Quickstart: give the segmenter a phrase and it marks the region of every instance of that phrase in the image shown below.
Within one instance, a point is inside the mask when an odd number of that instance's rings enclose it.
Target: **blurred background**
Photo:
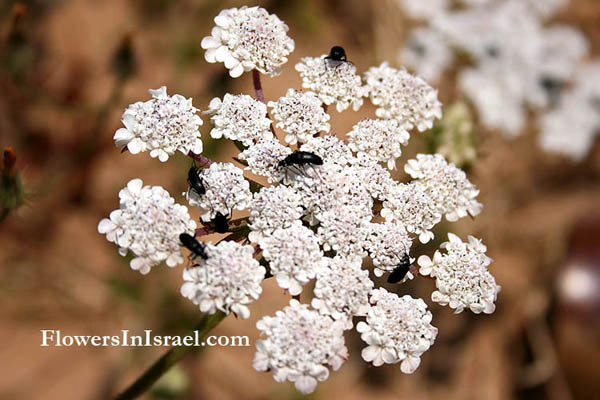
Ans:
[[[4,215],[0,226],[0,399],[108,399],[126,386],[167,349],[115,347],[42,347],[40,329],[58,329],[70,335],[114,335],[124,328],[136,332],[151,328],[155,334],[184,334],[200,317],[197,307],[179,295],[182,268],[156,267],[147,277],[136,273],[97,229],[98,222],[118,206],[118,192],[131,178],[141,177],[147,185],[162,185],[182,204],[189,160],[179,154],[164,164],[144,154],[133,156],[115,149],[112,137],[127,104],[149,98],[148,89],[166,85],[169,92],[193,98],[195,107],[205,110],[211,98],[228,92],[253,94],[250,73],[231,80],[222,64],[205,63],[200,41],[211,32],[213,18],[222,8],[259,4],[285,21],[297,46],[279,78],[263,78],[266,100],[275,100],[290,87],[300,88],[300,79],[293,66],[301,57],[325,54],[332,45],[343,45],[360,73],[385,60],[399,67],[402,44],[415,23],[395,0],[313,0],[248,2],[197,0],[42,0],[17,2],[5,0],[0,6],[0,147],[10,146],[3,175],[22,178],[25,204]],[[600,393],[600,142],[594,140],[580,161],[542,151],[537,144],[537,129],[527,122],[518,137],[508,139],[501,132],[484,127],[475,108],[456,86],[456,72],[470,60],[458,54],[458,60],[437,83],[446,115],[458,115],[461,146],[451,155],[445,135],[455,124],[447,117],[429,133],[413,133],[403,161],[419,152],[442,151],[465,169],[479,190],[484,209],[477,218],[437,226],[435,243],[415,249],[413,255],[431,254],[449,232],[482,237],[494,262],[490,268],[502,288],[494,315],[458,314],[429,300],[435,283],[420,278],[402,285],[379,284],[397,292],[423,297],[431,308],[439,334],[434,346],[423,356],[420,368],[412,375],[402,375],[397,364],[371,368],[360,358],[361,341],[355,333],[345,335],[351,358],[308,398],[383,399],[593,399]],[[145,398],[200,399],[302,399],[290,383],[275,383],[271,374],[252,370],[253,348],[217,347],[186,356]],[[587,37],[590,58],[600,56],[600,1],[572,0],[544,23],[566,23]],[[251,305],[252,318],[240,321],[230,316],[212,332],[217,335],[249,335],[252,345],[257,337],[256,320],[286,305],[290,298],[269,279],[260,300]],[[375,114],[367,100],[359,112],[332,113],[332,131],[343,136],[358,120]],[[232,143],[211,141],[206,117],[202,130],[207,156],[227,161],[235,152]],[[398,179],[407,180],[400,167]]]

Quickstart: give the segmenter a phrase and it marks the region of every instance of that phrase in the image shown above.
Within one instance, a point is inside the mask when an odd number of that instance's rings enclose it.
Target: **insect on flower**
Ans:
[[[199,257],[205,260],[209,258],[205,251],[205,245],[197,240],[192,236],[186,233],[179,234],[179,238],[183,246],[185,246],[191,253],[189,258],[193,260]]]
[[[225,215],[220,212],[217,212],[215,218],[212,219],[211,223],[213,224],[214,228],[217,233],[225,233],[229,232],[229,215]]]
[[[303,166],[310,165],[313,169],[315,165],[323,165],[323,161],[321,157],[311,152],[303,151],[298,150],[286,156],[283,160],[279,161],[278,166],[281,168],[286,168],[289,170],[291,167],[295,167],[298,171]],[[287,177],[287,169],[286,171],[286,179]]]
[[[200,172],[196,165],[192,165],[188,172],[188,176],[187,181],[190,186],[191,190],[195,191],[199,195],[203,195],[206,193],[206,189],[204,186],[202,178],[200,178],[199,173]]]
[[[344,63],[348,62],[346,53],[343,47],[339,46],[333,46],[330,51],[329,55],[324,58],[325,65],[333,65],[335,69]]]
[[[393,271],[389,274],[387,281],[389,283],[397,283],[403,279],[409,271],[411,262],[410,261],[410,257],[408,253],[405,253],[400,262]]]
[[[284,158],[283,160],[279,161],[278,166],[281,167],[302,166],[310,164],[313,165],[323,165],[323,161],[321,157],[311,152],[303,151],[295,151]]]

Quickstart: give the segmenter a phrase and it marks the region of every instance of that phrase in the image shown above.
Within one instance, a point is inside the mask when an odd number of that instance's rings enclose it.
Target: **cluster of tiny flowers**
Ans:
[[[161,162],[167,161],[170,156],[179,151],[187,155],[190,151],[198,155],[202,152],[203,146],[200,136],[199,127],[204,121],[196,114],[199,110],[192,106],[192,100],[177,94],[168,97],[165,86],[155,90],[149,90],[153,98],[145,102],[137,102],[129,106],[123,114],[122,121],[125,127],[117,130],[113,138],[117,147],[126,146],[129,152],[136,154],[150,150],[150,156],[154,158],[158,157]]]
[[[284,169],[280,168],[278,164],[282,160],[292,152],[290,148],[283,145],[276,139],[272,138],[270,139],[264,139],[246,149],[238,155],[239,159],[247,163],[246,169],[257,175],[265,176],[269,183],[275,183],[284,179],[285,175]]]
[[[468,56],[469,63],[460,67],[456,75],[458,88],[471,102],[478,111],[481,123],[488,128],[500,131],[509,138],[516,137],[524,131],[532,110],[539,130],[538,143],[542,149],[563,155],[575,161],[582,161],[592,148],[600,126],[600,107],[587,97],[578,95],[577,87],[583,81],[585,86],[593,86],[585,66],[599,62],[590,60],[590,44],[581,31],[567,25],[548,23],[548,19],[567,4],[569,0],[505,0],[501,1],[481,0],[462,1],[463,7],[451,7],[450,2],[440,0],[423,5],[417,0],[398,0],[399,5],[410,17],[426,21],[426,25],[421,24],[409,34],[404,48],[400,52],[399,61],[430,81],[437,81],[459,57],[452,56],[455,51]],[[594,98],[600,97],[600,90],[596,85]]]
[[[264,257],[269,263],[271,273],[276,279],[279,286],[284,289],[288,290],[291,295],[299,295],[302,291],[302,286],[314,278],[318,269],[323,267],[324,263],[323,253],[319,245],[319,241],[311,229],[304,227],[299,221],[289,227],[275,230],[272,234],[262,238],[258,241]]]
[[[217,98],[212,99],[208,107],[207,113],[211,113],[211,120],[214,126],[210,133],[213,138],[218,139],[224,137],[231,140],[240,141],[243,145],[247,146],[261,139],[267,139],[272,138],[272,134],[270,130],[271,121],[267,116],[267,108],[265,104],[254,99],[248,95],[236,95],[226,94],[223,99]]]
[[[105,234],[107,239],[119,246],[119,253],[124,257],[130,250],[135,256],[130,262],[131,268],[143,274],[147,274],[153,266],[165,261],[168,266],[173,267],[183,262],[183,256],[181,252],[178,237],[183,232],[193,232],[197,226],[191,218],[186,207],[176,203],[166,190],[159,186],[143,186],[142,179],[133,179],[119,192],[120,204],[120,209],[112,211],[109,218],[102,219],[98,226],[98,230],[101,234]]]
[[[419,367],[421,355],[434,343],[438,330],[431,323],[433,316],[422,299],[415,299],[408,295],[400,297],[381,288],[372,290],[370,300],[372,306],[367,315],[366,322],[362,321],[357,324],[357,331],[361,333],[361,338],[368,346],[362,349],[362,356],[365,361],[370,362],[377,367],[385,363],[392,364],[401,362],[400,368],[403,373],[411,374]]]
[[[186,196],[190,205],[197,207],[203,212],[201,217],[203,221],[209,221],[215,218],[217,214],[228,215],[235,209],[242,210],[247,208],[252,198],[249,182],[243,177],[243,171],[231,163],[218,163],[214,162],[207,168],[202,170],[199,175],[206,190],[205,194],[199,194],[194,190],[188,190]]]
[[[281,66],[287,61],[287,57],[294,49],[294,41],[287,36],[288,27],[276,15],[268,13],[265,9],[258,7],[245,7],[224,10],[214,19],[216,26],[212,29],[211,36],[204,37],[201,43],[202,47],[206,49],[205,58],[209,63],[222,62],[229,70],[230,76],[235,78],[241,76],[245,72],[255,69],[262,73],[274,76],[280,74]]]
[[[261,332],[261,339],[256,344],[257,350],[253,362],[253,367],[259,371],[272,371],[276,381],[281,382],[288,380],[295,383],[295,387],[302,393],[307,394],[314,391],[318,381],[325,381],[329,375],[328,365],[334,370],[338,370],[347,359],[348,351],[345,345],[343,322],[335,321],[329,316],[323,315],[292,299],[287,307],[277,312],[274,317],[267,316],[258,321],[257,327]]]
[[[337,165],[344,165],[349,163],[355,158],[349,148],[345,143],[335,136],[326,136],[324,137],[316,137],[309,139],[309,141],[301,146],[300,150],[314,153],[323,159],[326,163],[330,162]]]
[[[401,261],[404,255],[409,253],[412,244],[412,240],[402,223],[386,222],[381,224],[371,224],[371,230],[368,239],[368,252],[373,261],[374,269],[374,273],[377,277],[381,277],[385,272],[392,272]],[[411,272],[407,272],[406,279],[413,279],[414,277]]]
[[[335,104],[337,112],[341,112],[351,107],[356,111],[362,106],[365,93],[365,89],[362,85],[361,78],[356,72],[356,67],[352,64],[348,62],[332,62],[325,59],[326,55],[322,55],[319,57],[304,57],[295,67],[300,74],[302,79],[302,86],[317,93],[318,97],[324,104],[329,105]]]
[[[252,231],[249,235],[250,241],[257,242],[262,236],[270,234],[276,229],[281,228],[287,228],[297,221],[303,216],[302,199],[300,195],[294,188],[282,185],[277,186],[263,187],[259,192],[255,194],[248,208],[250,212],[250,222],[249,227]]]
[[[439,207],[427,192],[425,186],[420,182],[414,181],[407,184],[397,184],[390,190],[390,194],[383,203],[383,208],[380,215],[386,219],[386,221],[397,222],[404,225],[407,231],[418,235],[421,243],[426,243],[433,239],[434,235],[431,229],[440,221],[442,216],[439,211]]]
[[[373,281],[369,278],[369,271],[361,269],[362,261],[360,257],[348,258],[337,256],[333,258],[327,258],[328,265],[324,268],[319,269],[317,273],[313,299],[310,304],[322,314],[331,316],[335,320],[346,321],[345,329],[353,328],[352,316],[365,316],[369,309],[369,301],[368,297],[374,285]]]
[[[313,92],[298,92],[293,89],[289,89],[286,94],[275,102],[269,102],[268,106],[272,108],[273,117],[278,121],[276,127],[281,128],[286,134],[284,141],[291,145],[298,143],[304,143],[320,131],[329,132],[330,126],[328,122],[330,117],[322,107],[322,102]]]
[[[436,154],[432,155],[418,154],[416,159],[409,160],[405,166],[405,171],[413,178],[422,183],[425,190],[432,198],[438,207],[438,211],[446,216],[447,221],[456,221],[460,218],[469,214],[476,217],[481,211],[483,205],[474,199],[480,193],[471,182],[467,179],[465,172],[445,160],[443,156]]]
[[[388,169],[395,169],[396,159],[400,157],[402,153],[401,146],[406,146],[410,137],[408,132],[403,128],[397,120],[382,120],[364,119],[354,126],[352,130],[348,133],[349,146],[353,151],[366,153],[375,160],[387,162]]]
[[[261,284],[265,276],[266,270],[254,257],[254,248],[248,245],[244,245],[231,241],[223,241],[216,245],[206,244],[205,251],[207,258],[198,265],[185,268],[183,275],[184,283],[181,288],[181,294],[199,306],[200,311],[212,314],[219,310],[227,314],[231,312],[244,319],[248,318],[250,314],[247,304],[258,298],[262,291]]]
[[[232,140],[240,151],[233,163],[215,162],[200,155],[201,148],[181,149],[197,162],[186,174],[190,188],[183,194],[190,205],[198,209],[203,228],[197,230],[185,207],[179,205],[161,188],[142,188],[140,180],[121,193],[121,208],[99,223],[99,230],[119,246],[122,254],[130,249],[136,256],[131,267],[147,274],[151,266],[165,260],[171,266],[184,261],[179,245],[187,247],[194,265],[184,269],[181,294],[207,313],[232,313],[244,319],[250,316],[248,305],[260,297],[262,280],[273,277],[279,287],[296,299],[273,317],[264,317],[256,324],[261,333],[253,363],[255,370],[272,372],[276,381],[292,381],[301,393],[310,393],[348,358],[343,332],[355,328],[367,345],[361,356],[375,366],[398,362],[403,373],[412,373],[419,365],[421,356],[433,344],[438,330],[431,325],[432,316],[423,301],[377,289],[369,272],[379,278],[389,273],[388,282],[402,283],[415,277],[411,247],[417,238],[424,244],[435,238],[432,230],[445,214],[448,221],[479,213],[482,205],[475,200],[478,192],[463,172],[439,155],[418,155],[403,168],[413,180],[402,184],[391,176],[413,129],[423,132],[442,116],[437,91],[420,78],[384,63],[360,75],[354,64],[333,48],[330,56],[304,57],[296,66],[305,92],[292,88],[276,101],[264,102],[258,71],[275,76],[293,48],[285,24],[259,7],[223,10],[216,19],[211,35],[202,41],[208,62],[222,61],[234,77],[252,69],[257,100],[246,94],[225,94],[210,101],[205,113],[210,115],[211,137]],[[457,298],[491,309],[482,299],[473,300],[474,289],[483,287],[484,280],[472,276],[480,264],[487,271],[485,247],[472,240],[463,251],[451,239],[452,245],[445,245],[447,255],[435,254],[429,273],[439,282],[433,299],[454,305]],[[367,97],[376,107],[376,116],[358,122],[344,137],[330,134],[329,104],[341,111],[360,108]],[[181,112],[157,113],[166,117],[155,123],[156,145],[185,141],[189,127],[181,130]],[[444,261],[463,281],[463,286],[448,282],[436,263]],[[199,242],[196,237],[214,233],[226,234],[218,244]],[[310,304],[300,304],[300,295],[306,297],[314,281]],[[147,107],[163,110],[158,98]],[[356,324],[355,316],[367,319]]]
[[[410,74],[404,69],[399,70],[391,67],[385,62],[378,67],[372,67],[364,74],[368,90],[368,94],[373,104],[379,107],[376,112],[377,117],[388,119],[397,119],[405,129],[409,130],[415,127],[421,132],[431,128],[435,119],[441,118],[442,114],[441,103],[437,97],[437,91],[421,78]]]
[[[432,259],[425,255],[420,256],[418,260],[420,274],[435,278],[437,290],[432,293],[432,300],[442,305],[449,305],[456,313],[460,313],[466,308],[477,314],[483,312],[488,314],[494,312],[496,299],[500,289],[487,268],[492,260],[485,255],[486,247],[479,239],[469,236],[468,243],[462,242],[458,236],[448,233],[449,241],[444,243],[439,247],[447,253],[436,251]]]

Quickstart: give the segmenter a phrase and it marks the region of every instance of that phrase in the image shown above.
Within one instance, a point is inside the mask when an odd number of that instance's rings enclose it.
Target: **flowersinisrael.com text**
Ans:
[[[75,346],[79,347],[92,346],[96,347],[121,346],[147,347],[156,346],[196,346],[200,347],[205,346],[223,346],[246,347],[250,346],[249,340],[248,336],[209,336],[202,340],[198,331],[193,331],[191,335],[183,336],[153,335],[152,330],[144,330],[142,334],[130,334],[130,330],[121,330],[119,335],[70,335],[64,334],[59,330],[40,330],[41,334],[41,342],[40,346],[45,347],[53,346],[56,347],[68,347]]]

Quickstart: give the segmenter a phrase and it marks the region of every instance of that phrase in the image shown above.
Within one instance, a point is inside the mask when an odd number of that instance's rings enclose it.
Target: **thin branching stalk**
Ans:
[[[154,383],[162,376],[186,354],[191,350],[202,351],[204,347],[199,347],[182,345],[173,347],[144,372],[141,376],[119,395],[115,397],[115,400],[128,400],[137,398],[151,388]],[[219,311],[211,315],[204,315],[192,332],[197,330],[200,340],[204,340],[210,330],[220,323],[226,316],[223,312]]]

